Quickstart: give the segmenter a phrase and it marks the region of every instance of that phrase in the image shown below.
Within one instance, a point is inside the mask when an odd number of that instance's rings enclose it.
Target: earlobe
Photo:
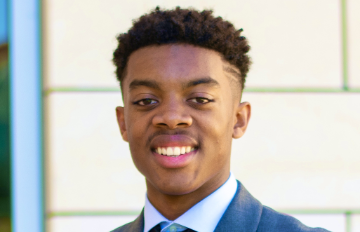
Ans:
[[[234,120],[233,134],[232,137],[236,139],[242,137],[244,134],[247,128],[247,126],[249,122],[251,114],[251,107],[250,103],[246,102],[243,102],[238,105],[235,111],[236,114]]]
[[[121,106],[117,107],[116,108],[116,113],[118,125],[123,139],[124,141],[128,142],[127,132],[126,127],[124,113],[124,107],[119,107]]]

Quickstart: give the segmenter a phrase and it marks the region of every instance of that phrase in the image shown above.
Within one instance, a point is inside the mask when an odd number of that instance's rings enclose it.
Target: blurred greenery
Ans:
[[[11,222],[9,217],[5,217],[1,218],[0,216],[0,232],[11,232]]]
[[[10,232],[10,142],[9,113],[9,89],[8,54],[8,48],[7,44],[1,44],[0,47],[0,232]]]

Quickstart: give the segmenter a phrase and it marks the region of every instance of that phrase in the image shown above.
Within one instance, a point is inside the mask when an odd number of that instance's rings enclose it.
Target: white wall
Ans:
[[[296,0],[292,1],[276,0],[243,1],[227,0],[158,1],[132,0],[45,0],[44,5],[44,90],[63,87],[78,88],[118,88],[111,59],[116,45],[116,35],[129,29],[131,21],[158,5],[167,8],[192,6],[198,9],[213,8],[216,14],[233,22],[237,28],[243,28],[252,48],[250,54],[254,63],[247,79],[247,87],[341,88],[342,84],[342,43],[340,0]],[[250,102],[253,107],[252,118],[246,136],[233,142],[232,170],[235,175],[259,200],[275,209],[360,209],[360,142],[360,93],[244,93],[243,99]],[[138,173],[132,162],[127,144],[121,140],[115,118],[115,107],[122,104],[120,92],[58,92],[45,95],[46,167],[47,211],[55,214],[59,212],[93,212],[139,210],[143,207],[145,190],[144,178]],[[360,89],[360,32],[360,3],[355,0],[348,0],[349,84]],[[55,216],[48,220],[49,231],[85,231],[64,229],[85,226],[107,230],[134,217],[101,216],[97,217],[67,217]],[[318,220],[322,227],[329,221],[328,229],[345,228],[345,221],[341,215],[327,215],[298,217],[305,222]],[[360,231],[360,218],[354,215],[353,231]]]

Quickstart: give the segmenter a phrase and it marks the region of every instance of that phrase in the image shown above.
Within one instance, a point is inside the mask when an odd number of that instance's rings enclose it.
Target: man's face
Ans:
[[[227,65],[215,51],[189,45],[177,45],[150,46],[140,49],[131,54],[127,66],[127,74],[122,84],[123,90],[124,107],[117,107],[117,113],[118,121],[123,139],[129,142],[132,158],[137,168],[146,178],[148,188],[169,195],[181,195],[193,192],[205,186],[211,186],[220,181],[224,182],[229,175],[231,146],[232,138],[241,137],[245,130],[250,114],[250,106],[247,102],[239,104],[239,89],[235,91],[233,77],[224,72],[224,65]]]

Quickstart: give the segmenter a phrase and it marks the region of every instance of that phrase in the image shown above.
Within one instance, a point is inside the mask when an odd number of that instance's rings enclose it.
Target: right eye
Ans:
[[[142,99],[133,103],[133,104],[141,106],[145,106],[152,105],[157,103],[159,102],[153,99],[147,98],[143,99]]]
[[[206,104],[210,102],[213,102],[213,100],[203,97],[196,97],[189,100],[190,101],[194,103],[201,104]]]

